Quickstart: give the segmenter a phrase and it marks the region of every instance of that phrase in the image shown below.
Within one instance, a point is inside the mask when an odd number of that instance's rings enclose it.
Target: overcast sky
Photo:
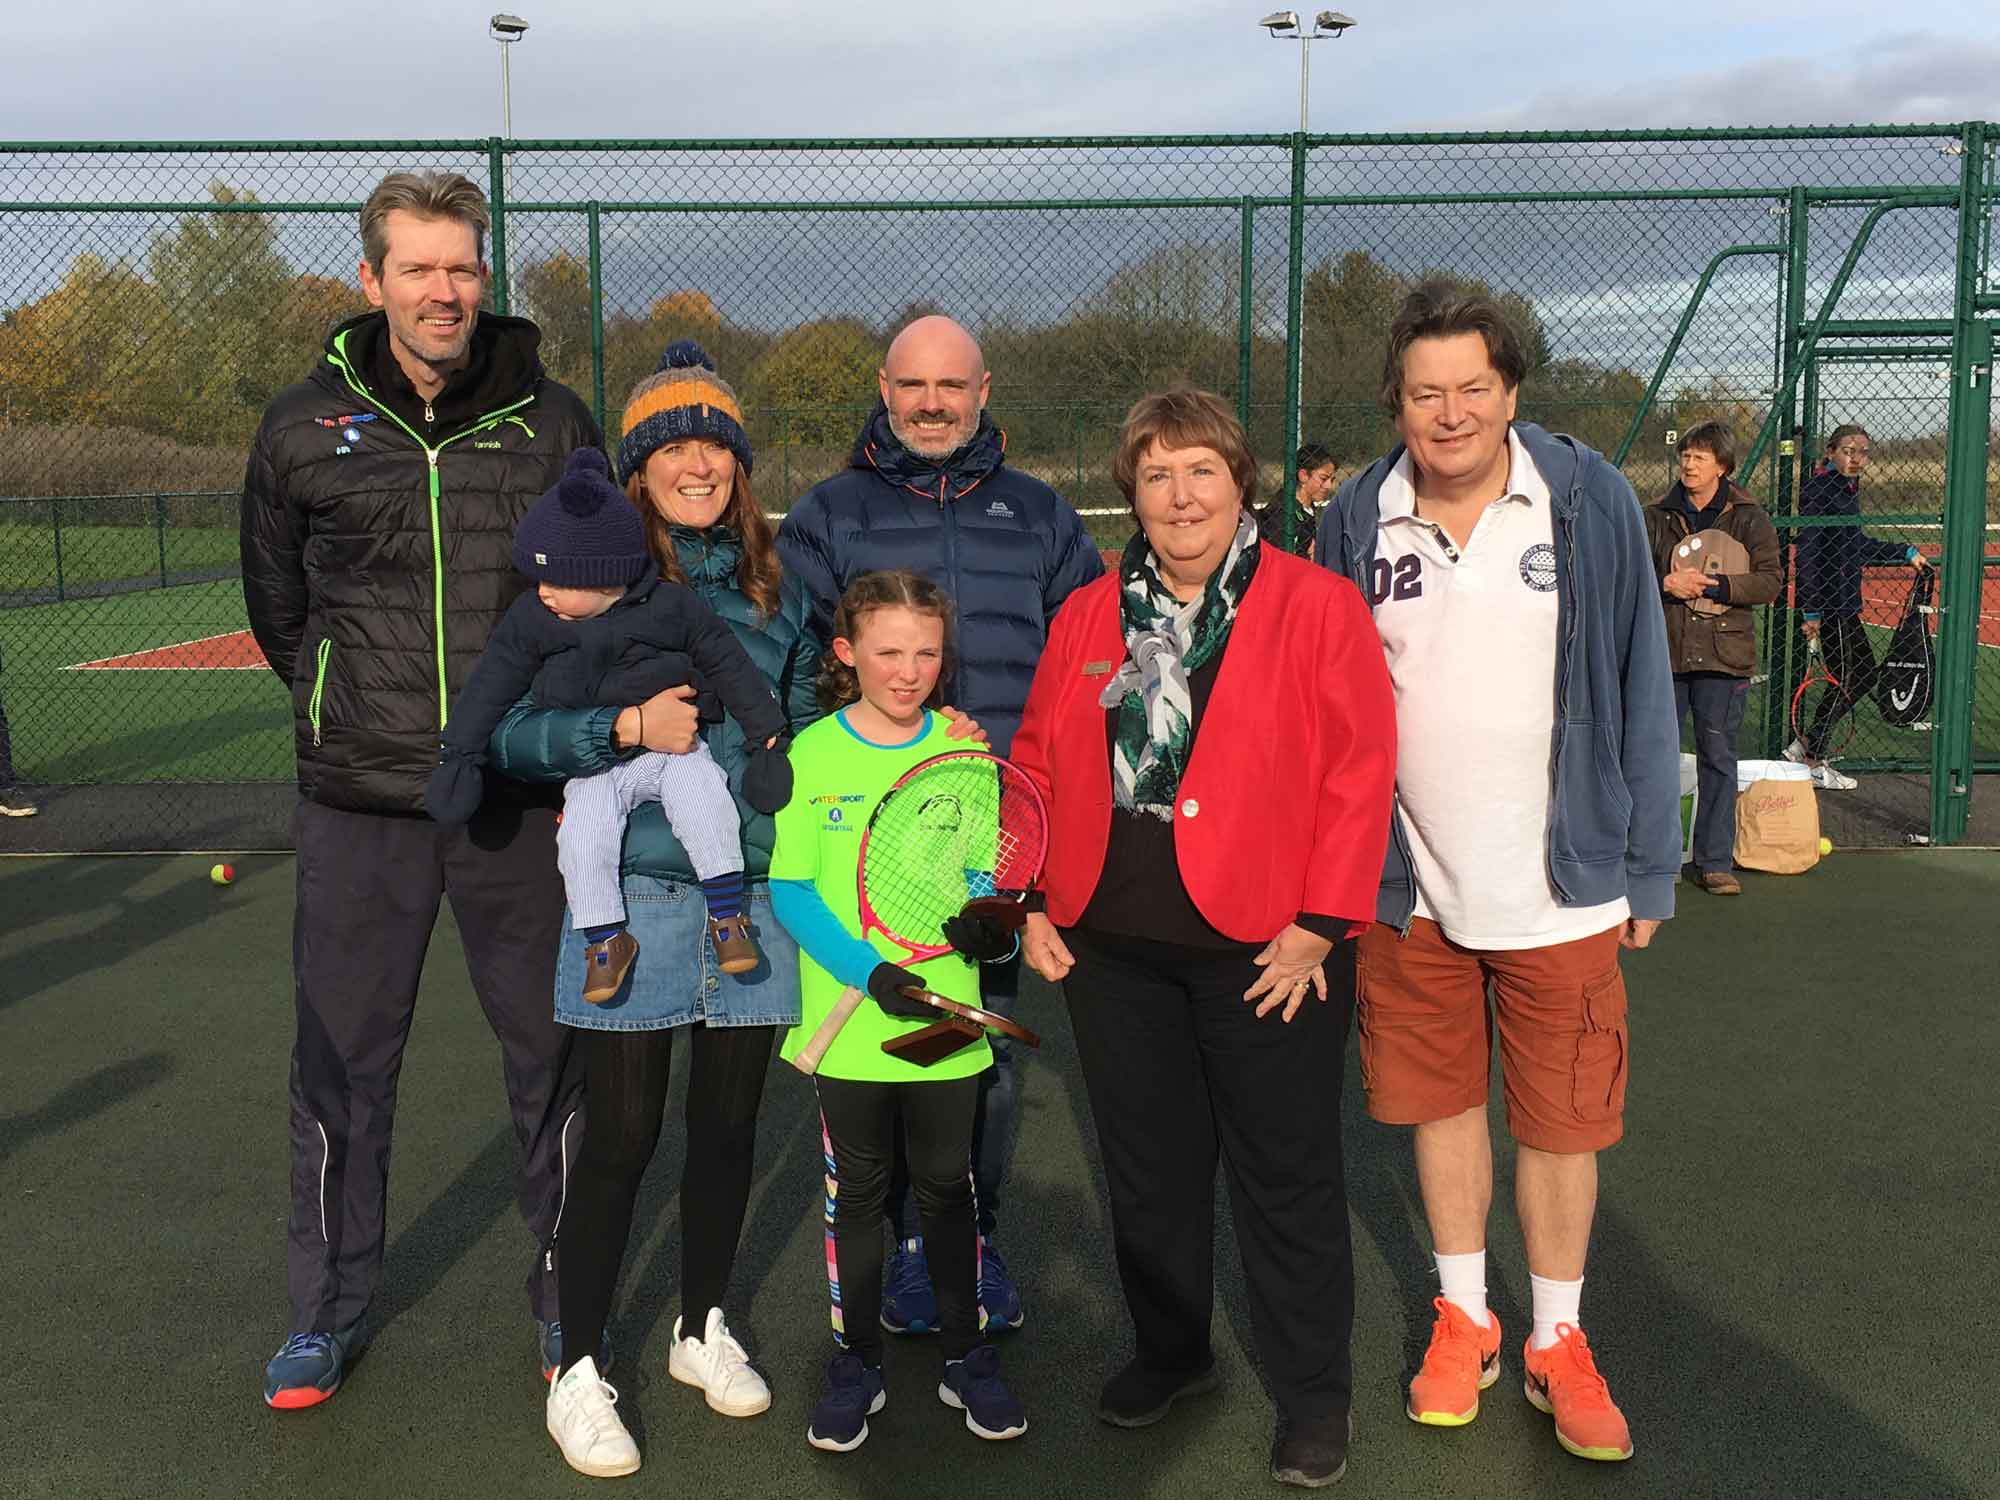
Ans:
[[[1254,25],[1268,7],[1223,0],[993,0],[973,5],[944,0],[722,0],[515,0],[532,29],[513,51],[514,131],[520,137],[676,137],[1041,134],[1284,131],[1296,126],[1298,44],[1274,41]],[[2000,120],[2000,25],[1993,0],[1915,0],[1889,7],[1843,0],[1684,0],[1672,7],[1609,0],[1347,2],[1360,25],[1340,41],[1313,46],[1312,128],[1321,131]],[[394,0],[388,5],[272,4],[265,0],[11,0],[0,19],[0,140],[478,137],[499,130],[497,46],[484,33],[495,0]]]

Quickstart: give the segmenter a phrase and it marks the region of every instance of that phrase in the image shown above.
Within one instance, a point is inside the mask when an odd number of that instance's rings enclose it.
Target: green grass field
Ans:
[[[89,585],[130,580],[158,581],[178,573],[236,567],[239,554],[238,534],[233,527],[64,525],[59,533],[45,521],[40,524],[0,521],[0,595],[29,590],[73,590]]]

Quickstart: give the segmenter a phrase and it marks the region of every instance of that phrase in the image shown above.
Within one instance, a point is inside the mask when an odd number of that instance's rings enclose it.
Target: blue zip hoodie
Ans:
[[[1635,919],[1671,918],[1680,855],[1678,725],[1657,582],[1638,500],[1622,474],[1587,445],[1522,421],[1513,428],[1550,489],[1556,549],[1559,645],[1554,693],[1556,711],[1550,762],[1552,810],[1546,855],[1548,876],[1560,905],[1585,907],[1625,897]],[[1351,578],[1367,596],[1377,542],[1381,483],[1406,450],[1402,445],[1348,480],[1320,520],[1317,554],[1324,565]],[[1393,819],[1377,910],[1378,919],[1407,931],[1417,894],[1401,818]]]

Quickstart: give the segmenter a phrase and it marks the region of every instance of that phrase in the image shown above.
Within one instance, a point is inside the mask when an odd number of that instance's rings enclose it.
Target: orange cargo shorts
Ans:
[[[1507,1127],[1518,1143],[1553,1153],[1574,1154],[1599,1150],[1621,1139],[1629,1053],[1626,992],[1618,960],[1620,928],[1562,944],[1524,950],[1475,950],[1458,946],[1432,920],[1418,918],[1405,938],[1385,924],[1373,923],[1356,943],[1359,1050],[1368,1111],[1378,1122],[1409,1125],[1450,1118],[1487,1102],[1493,1037],[1498,1034]]]

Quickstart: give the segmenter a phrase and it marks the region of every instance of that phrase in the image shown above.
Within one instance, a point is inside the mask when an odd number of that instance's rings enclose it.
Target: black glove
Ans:
[[[958,915],[943,921],[942,928],[944,937],[958,953],[970,961],[987,963],[998,962],[1011,957],[1018,944],[1014,930],[992,916],[977,913],[969,907]]]
[[[484,796],[484,778],[480,768],[473,760],[459,756],[448,756],[432,773],[427,782],[424,795],[425,809],[434,820],[444,825],[457,826],[467,824],[476,813]]]
[[[773,816],[790,802],[793,788],[793,771],[782,745],[777,748],[757,748],[751,752],[743,776],[742,785],[744,800],[754,811]]]
[[[883,961],[870,974],[867,986],[868,992],[886,1014],[908,1019],[941,1020],[944,1014],[931,1005],[902,993],[903,988],[924,989],[923,981],[908,969]]]

